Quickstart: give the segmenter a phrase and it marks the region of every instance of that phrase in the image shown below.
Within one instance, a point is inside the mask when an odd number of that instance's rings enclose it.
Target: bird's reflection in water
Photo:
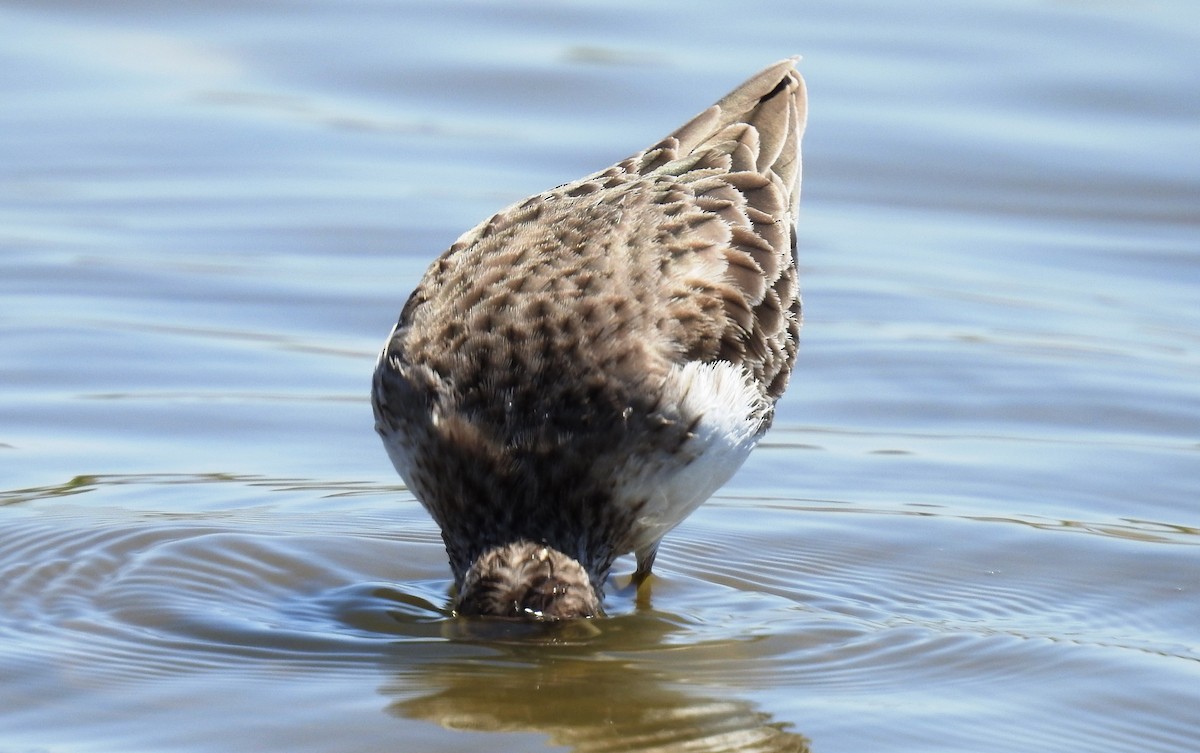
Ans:
[[[668,621],[638,620],[637,640],[622,639],[618,620],[535,625],[494,621],[453,621],[446,624],[456,641],[488,646],[495,654],[406,666],[406,672],[381,691],[396,698],[387,710],[402,717],[432,721],[448,729],[493,732],[533,732],[547,735],[551,743],[578,751],[663,751],[769,753],[809,752],[808,741],[739,698],[717,696],[689,682],[687,661],[656,661],[672,654],[672,647],[657,642],[661,651],[640,651],[630,643],[647,647],[647,627],[670,628]]]

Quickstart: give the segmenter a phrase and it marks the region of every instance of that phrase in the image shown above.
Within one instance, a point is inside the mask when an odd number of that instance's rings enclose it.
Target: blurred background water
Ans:
[[[0,637],[0,751],[434,750],[979,751],[1193,751],[1200,736],[1200,46],[1200,12],[1187,0],[768,3],[696,2],[23,2],[0,2]],[[800,53],[811,96],[799,249],[807,315],[797,373],[770,435],[736,479],[664,542],[650,602],[635,603],[618,575],[607,621],[558,629],[484,632],[445,617],[449,573],[436,529],[397,480],[373,432],[367,393],[375,354],[424,267],[461,232],[507,203],[603,167],[653,142],[764,65]]]

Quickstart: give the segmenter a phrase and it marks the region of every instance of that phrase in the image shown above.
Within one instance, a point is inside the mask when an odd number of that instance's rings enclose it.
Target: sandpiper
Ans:
[[[660,540],[732,476],[767,430],[795,360],[801,317],[795,257],[795,218],[801,174],[800,141],[806,118],[805,86],[791,58],[766,68],[658,143],[606,169],[509,206],[465,233],[432,264],[408,300],[377,362],[372,394],[376,428],[398,473],[440,527],[455,580],[457,614],[552,620],[601,615],[602,589],[616,556],[634,552],[637,584],[649,576]]]

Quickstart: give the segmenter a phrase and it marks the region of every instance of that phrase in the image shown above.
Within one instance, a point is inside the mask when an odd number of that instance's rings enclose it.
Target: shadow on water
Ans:
[[[808,739],[722,688],[699,688],[682,663],[657,661],[652,666],[636,660],[630,646],[661,647],[680,627],[664,614],[639,613],[592,622],[535,625],[494,621],[448,621],[443,625],[453,640],[487,647],[494,655],[422,664],[414,677],[411,666],[380,690],[393,699],[387,710],[398,716],[435,722],[446,729],[481,732],[531,732],[548,736],[551,743],[577,751],[634,750],[761,753],[808,752]]]

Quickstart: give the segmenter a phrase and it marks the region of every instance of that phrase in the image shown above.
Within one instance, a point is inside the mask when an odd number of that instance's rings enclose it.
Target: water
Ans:
[[[0,668],[0,751],[35,751],[668,750],[749,751],[1194,751],[1200,733],[1200,442],[1200,14],[1185,2],[774,3],[525,3],[91,4],[43,1],[0,4]],[[602,167],[652,142],[763,65],[800,52],[812,99],[800,233],[806,320],[798,372],[768,440],[724,490],[664,542],[648,601],[622,589],[633,563],[622,562],[604,622],[547,629],[505,629],[447,619],[448,571],[436,529],[396,479],[372,430],[367,393],[374,355],[420,272],[457,234],[505,203]]]

